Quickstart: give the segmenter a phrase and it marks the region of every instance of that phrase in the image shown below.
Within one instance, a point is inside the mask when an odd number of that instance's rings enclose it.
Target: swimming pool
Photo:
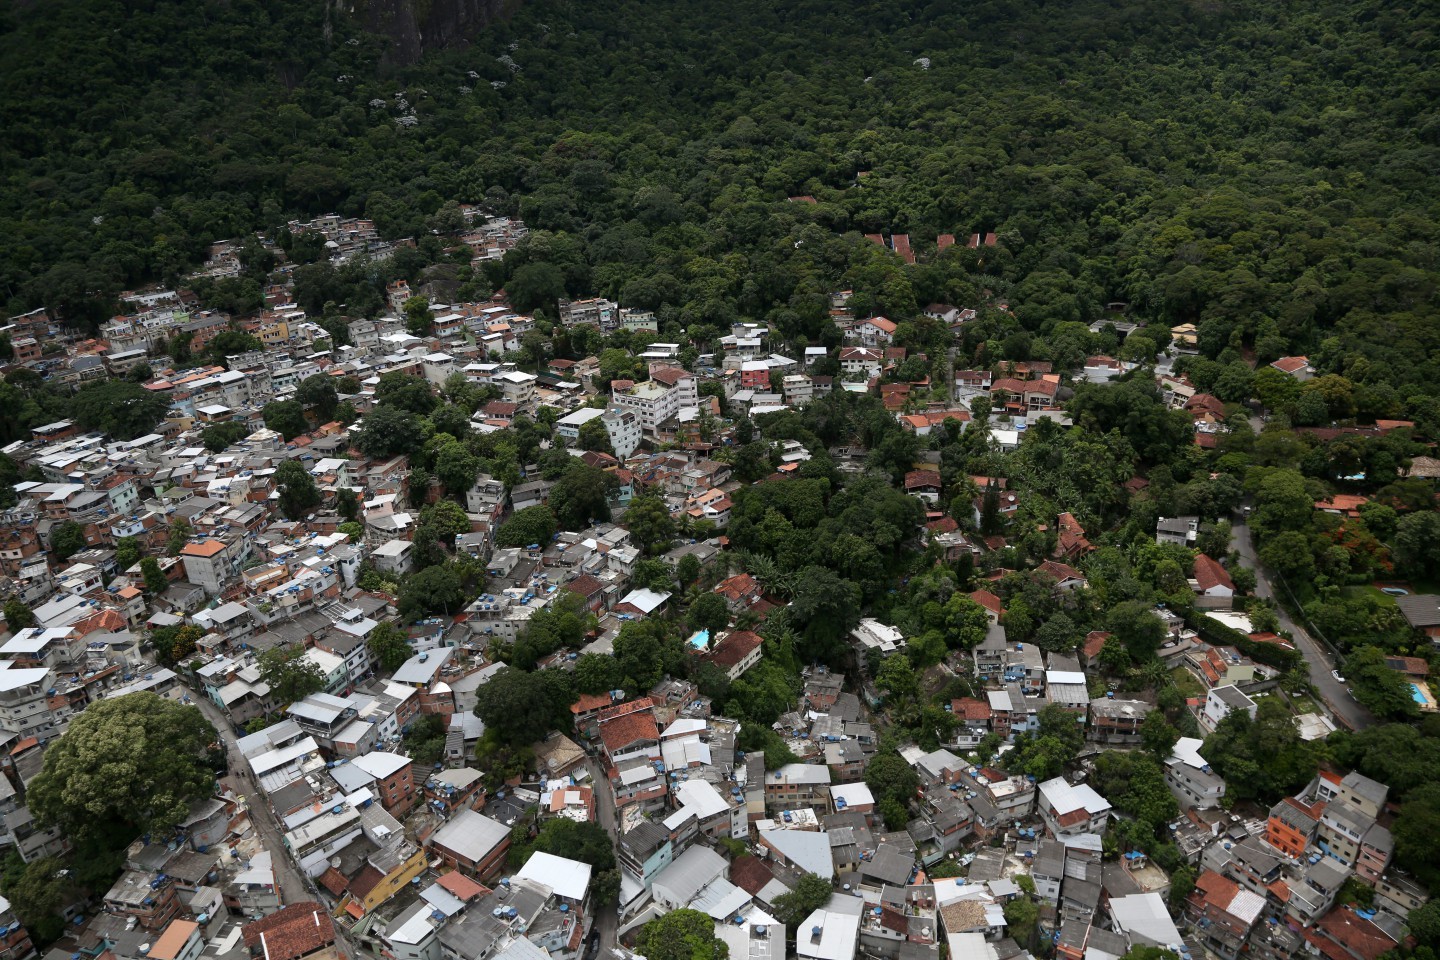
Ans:
[[[710,634],[708,628],[697,632],[689,638],[689,644],[700,651],[708,648],[710,639]]]

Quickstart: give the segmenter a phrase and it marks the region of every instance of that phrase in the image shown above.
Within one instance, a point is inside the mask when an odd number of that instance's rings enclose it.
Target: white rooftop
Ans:
[[[551,888],[555,895],[570,900],[583,901],[588,891],[592,870],[589,864],[537,851],[529,859],[516,875],[520,879],[529,880]]]

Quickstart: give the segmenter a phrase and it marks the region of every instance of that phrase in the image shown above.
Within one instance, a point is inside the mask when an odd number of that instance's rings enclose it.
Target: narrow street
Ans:
[[[251,778],[248,767],[236,746],[237,736],[219,709],[200,693],[193,693],[192,699],[215,729],[225,745],[229,774],[221,780],[244,800],[249,818],[262,842],[271,855],[272,865],[283,905],[304,901],[321,901],[313,882],[301,872],[284,844],[282,832],[264,796]],[[336,928],[337,941],[347,957],[363,956],[347,940],[338,922]]]
[[[596,800],[596,821],[617,843],[620,836],[612,792],[607,788],[601,788],[606,782],[605,772],[601,763],[593,756],[588,756],[585,764],[590,774]],[[616,905],[609,905],[597,910],[594,920],[593,930],[598,932],[600,951],[607,951],[616,944],[618,913]]]
[[[1311,682],[1325,705],[1341,725],[1353,730],[1374,724],[1374,716],[1350,695],[1344,684],[1336,680],[1332,673],[1334,663],[1325,647],[1292,619],[1284,607],[1277,603],[1275,609],[1282,628],[1290,633],[1307,664]],[[1256,596],[1267,599],[1274,598],[1274,593],[1266,572],[1256,558],[1248,526],[1243,523],[1235,523],[1232,527],[1231,547],[1239,553],[1246,566],[1253,568],[1257,579]]]

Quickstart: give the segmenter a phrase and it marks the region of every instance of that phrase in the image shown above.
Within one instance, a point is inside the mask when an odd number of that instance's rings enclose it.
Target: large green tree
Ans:
[[[729,953],[727,945],[714,934],[714,922],[706,913],[685,908],[671,911],[643,926],[636,937],[636,950],[649,960],[727,960]]]
[[[277,703],[287,705],[324,689],[326,680],[319,667],[305,656],[304,648],[296,646],[286,647],[275,647],[261,653],[257,659],[261,680],[267,684]]]
[[[46,750],[43,768],[30,784],[26,801],[40,826],[58,825],[83,854],[115,861],[138,835],[145,834],[159,841],[169,836],[187,817],[193,803],[211,794],[216,776],[206,763],[207,751],[217,734],[198,710],[146,691],[97,702],[72,719],[65,733]]]
[[[293,460],[286,460],[276,469],[275,476],[281,512],[289,519],[299,520],[321,503],[322,495],[310,474],[300,462]]]

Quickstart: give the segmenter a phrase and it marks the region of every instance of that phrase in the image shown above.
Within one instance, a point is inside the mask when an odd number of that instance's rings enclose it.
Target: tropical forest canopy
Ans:
[[[671,328],[765,318],[785,337],[817,339],[826,328],[827,292],[853,288],[857,307],[904,318],[931,301],[975,305],[986,291],[1013,302],[1013,313],[986,313],[960,344],[977,363],[1029,358],[1071,361],[1088,346],[1072,324],[1097,319],[1110,301],[1127,301],[1138,319],[1197,323],[1209,359],[1306,353],[1321,373],[1341,373],[1366,390],[1371,414],[1432,419],[1438,383],[1435,287],[1440,75],[1432,68],[1440,11],[1357,0],[1145,3],[1127,0],[830,3],[678,0],[585,4],[533,1],[465,48],[434,55],[402,72],[379,66],[384,43],[317,1],[60,0],[10,5],[0,17],[0,276],[11,313],[44,305],[77,325],[110,316],[116,293],[154,279],[172,283],[203,258],[207,243],[325,212],[370,216],[386,237],[425,236],[458,200],[521,216],[536,233],[482,280],[535,294],[604,295],[657,311]],[[859,236],[909,232],[922,264],[910,267]],[[379,310],[375,271],[349,274],[351,312]],[[334,292],[322,262],[296,288]],[[997,232],[996,248],[964,250],[972,231]],[[945,256],[933,256],[938,232],[961,237]]]

